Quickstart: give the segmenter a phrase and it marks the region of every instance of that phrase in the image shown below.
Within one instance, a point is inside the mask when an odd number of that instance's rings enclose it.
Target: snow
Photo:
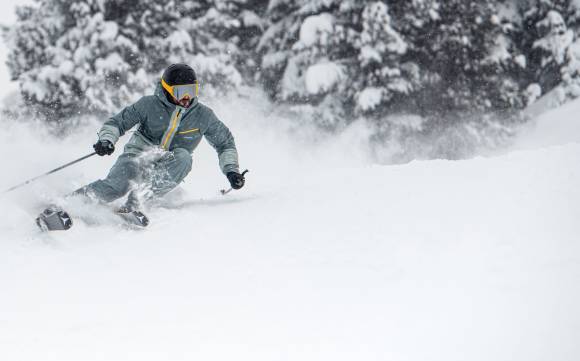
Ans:
[[[114,41],[114,40],[117,36],[119,31],[118,29],[118,25],[114,22],[110,21],[104,21],[102,26],[103,28],[100,37],[102,41]]]
[[[391,81],[391,83],[387,85],[388,90],[393,90],[401,94],[409,94],[412,89],[412,84],[408,81],[404,79],[400,78],[396,78]],[[399,75],[400,74],[400,70],[399,69],[395,69],[394,73],[395,75]],[[383,73],[386,70],[390,70],[388,69],[383,69]]]
[[[204,54],[199,54],[189,59],[189,60],[193,67],[197,69],[204,69],[207,78],[211,74],[215,74],[219,76],[223,76],[228,82],[234,86],[240,86],[243,81],[242,77],[238,70],[231,64],[227,64],[227,56],[208,56]]]
[[[129,71],[128,67],[126,63],[123,59],[120,54],[115,52],[108,54],[106,58],[100,58],[95,61],[95,68],[99,71],[104,73],[111,72],[120,72]]]
[[[358,105],[361,110],[366,111],[372,110],[376,108],[382,101],[383,97],[383,88],[373,87],[369,87],[362,90],[358,96]]]
[[[412,130],[419,131],[423,130],[426,123],[427,119],[417,115],[398,115],[396,116],[389,117],[389,124],[392,124],[405,127]]]
[[[440,14],[434,9],[430,9],[429,12],[430,16],[432,20],[436,21],[440,19]]]
[[[333,32],[334,24],[334,17],[328,13],[322,13],[318,15],[313,15],[305,18],[300,28],[299,39],[300,44],[306,46],[311,46],[317,43],[325,43],[328,35]]]
[[[100,225],[78,220],[69,232],[40,234],[32,220],[46,203],[106,174],[116,156],[92,158],[2,197],[0,224],[0,360],[277,360],[526,361],[545,360],[576,361],[580,352],[580,243],[580,187],[580,100],[539,116],[522,132],[509,152],[461,161],[415,161],[405,165],[387,166],[374,165],[367,142],[369,130],[360,122],[329,138],[314,136],[308,124],[291,128],[287,120],[273,115],[254,93],[241,98],[227,99],[210,104],[236,136],[243,168],[250,168],[245,189],[221,196],[218,191],[228,183],[219,171],[214,151],[204,143],[195,154],[193,170],[182,186],[157,207],[147,211],[153,223],[146,231],[128,231],[103,207],[85,207],[73,201],[64,202],[74,215],[83,215]],[[70,136],[58,140],[39,124],[3,121],[1,190],[88,153],[102,119],[67,130]],[[312,89],[324,90],[324,70],[336,75],[338,70],[327,63],[313,70]],[[380,89],[366,89],[358,100],[370,107],[378,105]],[[389,120],[421,129],[422,119],[413,117]],[[213,69],[221,63],[199,54],[195,61]],[[0,75],[3,96],[17,86]],[[60,63],[44,76],[67,70],[71,63]]]
[[[191,49],[193,46],[193,42],[187,31],[180,29],[174,31],[168,36],[167,40],[167,44],[170,49],[182,49],[180,48]]]
[[[264,24],[264,20],[258,16],[255,12],[246,10],[243,10],[241,14],[242,22],[244,26],[249,27],[254,26],[260,28],[262,28]]]
[[[498,36],[496,40],[493,48],[490,53],[487,57],[487,61],[493,64],[500,64],[503,62],[508,61],[511,57],[509,50],[510,44],[508,38],[502,35],[503,36]],[[521,65],[522,59],[517,59],[516,62],[519,62],[520,67]],[[525,56],[523,60],[525,61]]]
[[[362,57],[364,62],[372,59],[365,59],[364,56],[369,55],[367,50],[365,55],[365,45],[373,47],[382,52],[388,51],[388,52],[401,55],[407,53],[408,46],[400,34],[391,27],[392,20],[388,12],[388,6],[380,2],[371,2],[365,6],[362,14],[363,22],[363,30],[360,39],[360,43],[363,47]]]
[[[572,143],[580,143],[580,121],[577,116],[580,112],[580,101],[574,101],[565,105],[543,114],[531,122],[518,140],[515,145],[515,149],[531,149],[549,147]]]
[[[376,48],[376,47],[368,45],[365,45],[361,47],[360,51],[359,58],[363,64],[366,64],[374,62],[380,63],[382,61],[382,57],[380,53]]]
[[[522,68],[523,69],[525,69],[527,66],[527,60],[524,55],[519,55],[514,58],[516,64]]]
[[[537,101],[541,96],[542,94],[542,90],[540,85],[536,83],[533,83],[528,86],[525,93],[526,93],[526,97],[528,105],[530,105]]]
[[[274,53],[268,54],[262,58],[262,67],[268,69],[276,66],[283,63],[286,59],[288,55],[283,52],[278,52]]]
[[[345,79],[345,72],[342,66],[333,62],[323,62],[311,66],[307,69],[305,79],[306,89],[309,94],[318,94],[326,92],[332,89],[336,84]]]
[[[580,350],[580,289],[580,252],[578,215],[580,211],[580,134],[576,118],[580,101],[539,118],[535,129],[523,134],[517,151],[493,157],[458,161],[419,161],[397,166],[374,166],[361,145],[351,144],[352,136],[307,142],[301,132],[284,129],[284,119],[272,119],[258,104],[232,99],[211,105],[237,136],[243,168],[250,168],[245,189],[223,197],[216,190],[227,185],[212,149],[204,144],[194,156],[194,169],[181,188],[161,206],[147,211],[153,223],[145,231],[129,231],[114,222],[95,226],[79,221],[69,232],[40,234],[31,220],[46,201],[104,175],[116,157],[93,158],[4,197],[0,225],[0,358],[7,360],[296,360],[576,360]],[[39,128],[33,133],[27,124],[4,124],[5,141],[0,144],[4,169],[0,187],[5,188],[89,152],[97,125],[74,129],[72,136],[58,141]],[[83,210],[103,219],[103,210]]]

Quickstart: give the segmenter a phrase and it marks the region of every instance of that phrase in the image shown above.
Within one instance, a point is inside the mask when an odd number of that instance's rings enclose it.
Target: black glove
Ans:
[[[108,140],[99,140],[98,142],[93,145],[93,147],[95,151],[99,156],[110,155],[114,152],[115,148],[113,144]]]
[[[232,188],[237,190],[243,187],[245,183],[244,173],[240,174],[236,172],[228,172],[226,175],[230,183]]]

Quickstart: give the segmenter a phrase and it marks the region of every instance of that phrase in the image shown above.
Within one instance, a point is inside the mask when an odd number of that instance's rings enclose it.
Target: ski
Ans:
[[[125,211],[121,209],[114,212],[118,215],[128,223],[128,224],[140,227],[147,227],[149,224],[149,220],[147,216],[142,212],[137,210],[129,211]]]
[[[71,228],[73,224],[72,217],[65,211],[59,207],[55,206],[50,206],[43,211],[36,219],[35,221],[40,230],[45,232],[52,231],[67,230]],[[122,219],[127,225],[139,228],[144,228],[148,226],[150,222],[147,216],[143,212],[135,210],[128,210],[120,209],[113,212]]]

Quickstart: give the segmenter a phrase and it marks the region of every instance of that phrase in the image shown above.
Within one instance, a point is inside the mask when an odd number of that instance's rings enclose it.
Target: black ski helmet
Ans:
[[[162,78],[168,85],[172,86],[176,85],[193,84],[197,83],[197,77],[195,71],[189,65],[181,63],[177,63],[169,66],[163,73]]]

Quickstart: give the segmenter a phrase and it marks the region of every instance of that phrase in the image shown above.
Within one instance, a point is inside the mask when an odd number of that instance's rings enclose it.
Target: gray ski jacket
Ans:
[[[154,95],[143,97],[134,104],[127,107],[104,123],[99,132],[99,139],[108,140],[114,144],[118,141],[119,137],[139,123],[138,128],[125,146],[124,152],[133,155],[138,155],[145,151],[154,147],[158,147],[171,152],[177,148],[183,148],[191,154],[204,136],[217,151],[221,170],[225,174],[231,171],[239,172],[238,155],[234,139],[229,129],[221,122],[210,108],[198,102],[196,97],[188,108],[175,105],[167,100],[160,83],[158,83]]]

